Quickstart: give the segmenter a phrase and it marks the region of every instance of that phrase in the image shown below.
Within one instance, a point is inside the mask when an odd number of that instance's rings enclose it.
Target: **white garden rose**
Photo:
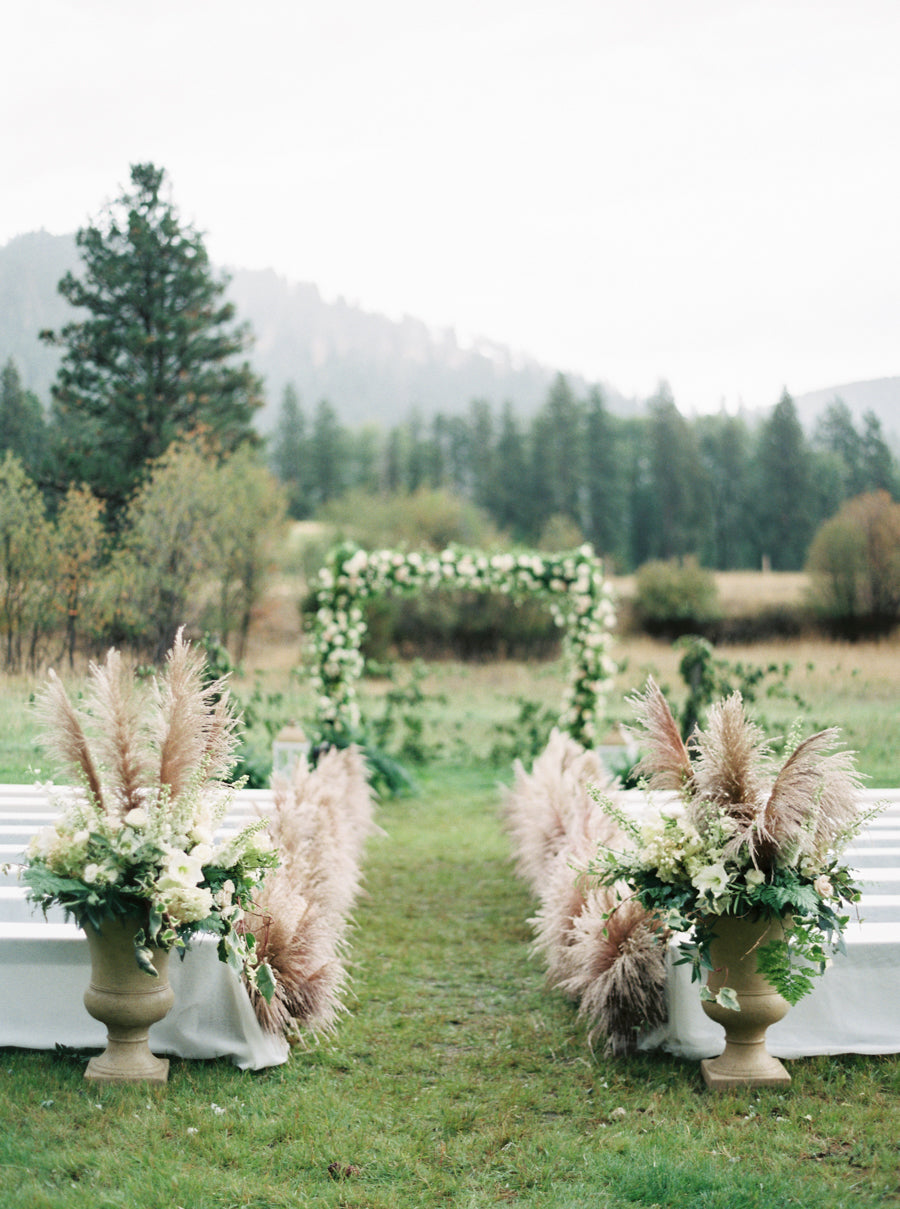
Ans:
[[[162,902],[165,912],[175,924],[198,922],[206,918],[213,912],[214,902],[212,893],[207,889],[194,886],[173,886],[162,896]]]

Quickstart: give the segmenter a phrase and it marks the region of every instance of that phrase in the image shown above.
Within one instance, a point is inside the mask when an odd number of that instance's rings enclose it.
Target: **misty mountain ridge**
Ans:
[[[532,415],[542,404],[558,370],[488,339],[462,344],[452,329],[436,331],[411,316],[396,321],[344,301],[325,301],[315,284],[289,281],[272,270],[232,269],[227,294],[256,337],[248,359],[265,381],[266,403],[258,424],[263,432],[273,428],[286,384],[292,382],[307,413],[323,399],[331,401],[342,423],[353,426],[370,421],[389,428],[416,412],[425,420],[438,413],[463,414],[475,398],[499,408],[509,402],[520,416]],[[27,386],[47,404],[61,352],[38,341],[39,330],[60,327],[72,317],[72,308],[57,292],[57,282],[69,269],[77,273],[81,264],[74,235],[55,236],[41,230],[16,237],[0,248],[0,364],[13,357]],[[900,376],[842,385],[794,396],[803,426],[811,432],[824,408],[838,396],[847,405],[858,424],[867,410],[878,416],[889,444],[900,449]],[[642,414],[646,403],[623,395],[608,383],[590,383],[581,376],[563,371],[579,397],[597,384],[610,411],[621,416]],[[766,411],[746,416],[750,421]]]

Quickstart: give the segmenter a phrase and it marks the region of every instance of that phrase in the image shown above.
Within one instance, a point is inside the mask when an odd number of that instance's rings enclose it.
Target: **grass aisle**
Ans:
[[[613,1063],[591,1055],[569,1004],[543,988],[540,967],[528,957],[530,901],[509,870],[507,843],[497,822],[498,793],[490,770],[435,767],[421,776],[419,797],[384,803],[378,814],[387,836],[370,840],[365,864],[367,893],[359,905],[352,945],[354,977],[348,1010],[333,1040],[270,1071],[244,1074],[228,1064],[174,1061],[167,1088],[88,1088],[83,1081],[83,1057],[6,1050],[0,1054],[0,1159],[4,1209],[203,1209],[317,1207],[380,1209],[513,1205],[538,1209],[674,1206],[707,1209],[783,1206],[858,1209],[900,1203],[896,1126],[900,1072],[899,1058],[812,1059],[789,1064],[795,1085],[785,1094],[767,1090],[712,1096],[703,1088],[697,1064],[653,1054]]]

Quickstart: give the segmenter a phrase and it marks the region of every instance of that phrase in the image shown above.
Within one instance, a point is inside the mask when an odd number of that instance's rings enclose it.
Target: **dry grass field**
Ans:
[[[900,633],[877,642],[841,643],[815,636],[717,648],[716,657],[746,668],[772,668],[760,687],[754,709],[771,735],[783,734],[801,717],[805,731],[838,724],[874,785],[900,785]],[[555,710],[563,694],[565,670],[559,661],[461,663],[451,660],[430,663],[419,687],[424,698],[416,709],[421,716],[424,749],[461,764],[487,758],[501,738],[508,744],[527,702]],[[275,581],[257,611],[242,669],[234,678],[235,690],[244,701],[254,694],[278,700],[276,708],[286,720],[301,724],[312,716],[312,695],[301,669],[303,650],[299,605],[305,590],[300,574],[283,574]],[[626,698],[652,675],[678,708],[687,693],[678,671],[681,652],[668,643],[629,633],[617,638],[613,652],[619,668],[608,708],[612,730],[632,716]],[[5,677],[0,710],[3,724],[0,740],[0,775],[19,780],[38,754],[31,741],[34,725],[22,706],[38,684],[39,677]],[[794,604],[802,599],[806,580],[802,574],[732,572],[717,576],[724,609],[745,612],[772,606]],[[385,679],[369,678],[361,688],[364,705],[370,714],[381,710],[391,683]],[[403,685],[411,680],[410,666],[397,665],[397,680]],[[619,580],[614,587],[626,598],[631,581]]]

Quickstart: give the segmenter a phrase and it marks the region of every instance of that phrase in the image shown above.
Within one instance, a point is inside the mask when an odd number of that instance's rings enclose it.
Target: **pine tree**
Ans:
[[[624,481],[621,466],[621,449],[617,440],[617,428],[599,389],[593,388],[588,396],[585,420],[585,485],[587,519],[585,533],[597,552],[621,564],[625,556]]]
[[[288,383],[285,388],[273,438],[270,459],[273,470],[280,482],[284,484],[287,493],[289,514],[295,519],[303,519],[309,516],[311,511],[310,490],[311,467],[306,417],[301,406],[298,393],[293,383]]]
[[[769,559],[774,570],[797,570],[803,566],[815,526],[812,503],[810,450],[801,426],[793,399],[786,390],[760,432],[757,458],[755,490],[759,554]]]
[[[40,402],[32,392],[25,390],[18,368],[14,360],[10,357],[0,374],[0,453],[8,451],[20,458],[27,472],[32,475],[36,474],[43,458],[46,436],[46,424]]]
[[[896,460],[884,439],[880,420],[874,412],[868,411],[863,418],[864,429],[861,439],[862,491],[886,491],[896,499],[900,488]]]
[[[223,299],[228,280],[214,278],[202,238],[193,228],[182,223],[172,202],[163,196],[165,172],[148,162],[131,167],[131,187],[76,236],[85,271],[81,277],[69,272],[59,282],[59,292],[82,314],[57,332],[42,332],[42,339],[65,349],[53,392],[57,466],[61,489],[71,480],[88,483],[106,503],[113,520],[147,474],[149,461],[161,457],[176,437],[204,429],[224,453],[253,438],[252,418],[261,401],[261,384],[247,363],[234,360],[247,349],[250,339],[248,328],[234,323],[234,306]]]

